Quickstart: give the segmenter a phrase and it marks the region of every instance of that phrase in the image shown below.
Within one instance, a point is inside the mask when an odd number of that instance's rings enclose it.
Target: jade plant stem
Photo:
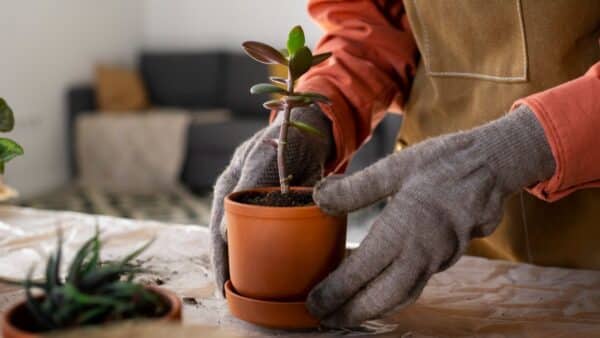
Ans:
[[[291,114],[291,107],[289,101],[285,105],[282,125],[280,129],[279,137],[277,147],[277,161],[281,192],[283,194],[287,194],[289,191],[289,183],[291,178],[287,174],[285,159],[285,152],[287,145],[288,130]],[[292,97],[294,88],[294,82],[291,74],[288,70],[287,89],[287,95]]]

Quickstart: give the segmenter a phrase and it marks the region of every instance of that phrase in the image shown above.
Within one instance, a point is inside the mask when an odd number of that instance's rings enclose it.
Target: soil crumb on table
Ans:
[[[237,202],[254,205],[285,207],[296,207],[313,205],[315,204],[312,198],[312,193],[308,192],[299,192],[291,191],[286,194],[283,194],[279,191],[266,192],[249,192],[239,196],[236,199]]]

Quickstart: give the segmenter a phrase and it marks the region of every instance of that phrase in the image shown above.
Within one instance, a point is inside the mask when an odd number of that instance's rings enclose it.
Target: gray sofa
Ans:
[[[227,122],[191,124],[188,131],[187,153],[181,174],[181,182],[192,191],[202,193],[210,189],[216,178],[227,164],[235,148],[242,142],[267,123],[268,113],[261,105],[265,98],[249,95],[249,89],[252,84],[266,81],[268,76],[267,68],[244,55],[226,52],[163,52],[147,51],[140,54],[138,65],[153,105],[193,109],[226,108],[233,112],[231,117]],[[73,176],[77,176],[77,165],[74,153],[74,120],[82,114],[93,113],[96,109],[94,89],[90,84],[81,84],[69,88],[67,95],[67,122],[70,168]],[[362,148],[353,161],[349,170],[356,170],[376,160],[392,150],[394,138],[400,122],[399,117],[389,116],[380,125],[367,145]]]

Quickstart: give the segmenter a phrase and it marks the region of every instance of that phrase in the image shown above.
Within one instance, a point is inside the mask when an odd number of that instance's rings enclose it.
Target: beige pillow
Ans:
[[[105,112],[127,112],[143,110],[149,106],[148,95],[140,75],[138,71],[115,66],[101,65],[97,65],[95,77],[96,85],[96,90],[98,109]]]

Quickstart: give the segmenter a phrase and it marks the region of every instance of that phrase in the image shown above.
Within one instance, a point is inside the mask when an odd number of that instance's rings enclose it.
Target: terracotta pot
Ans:
[[[273,207],[245,204],[236,201],[237,197],[249,191],[239,191],[226,197],[224,203],[227,228],[230,275],[233,288],[239,294],[246,297],[263,300],[292,301],[303,301],[313,287],[339,265],[344,256],[346,236],[346,217],[333,217],[325,214],[315,205],[300,207]],[[276,191],[280,188],[259,188],[250,191],[257,192]],[[311,192],[312,188],[291,188],[291,190]]]
[[[25,304],[25,300],[17,303],[7,310],[2,317],[2,334],[4,338],[41,338],[45,332],[35,332],[27,331],[26,327],[25,327],[30,320],[30,315]],[[163,316],[159,318],[148,320],[169,321],[180,321],[182,308],[181,302],[178,296],[172,292],[168,290],[154,286],[147,286],[146,288],[160,295],[164,300],[170,304],[170,311]]]

